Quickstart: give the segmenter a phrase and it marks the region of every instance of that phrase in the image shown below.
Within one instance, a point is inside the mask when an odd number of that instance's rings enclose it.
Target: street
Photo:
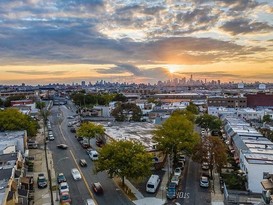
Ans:
[[[65,106],[53,106],[51,110],[51,115],[50,119],[52,126],[53,132],[55,136],[55,140],[48,143],[49,148],[53,153],[54,165],[56,173],[63,172],[67,179],[69,186],[71,196],[72,200],[72,204],[83,204],[86,199],[94,196],[99,205],[124,205],[133,204],[116,186],[112,179],[108,178],[107,174],[105,172],[96,174],[93,173],[93,163],[87,154],[85,150],[81,146],[75,137],[75,133],[71,133],[69,128],[67,126],[68,121],[66,116],[75,115],[75,113],[70,110]],[[99,196],[95,195],[90,185],[94,182],[100,182],[104,190],[104,194]],[[71,174],[71,168],[78,168],[82,175],[82,180],[78,181],[74,181]],[[86,159],[88,166],[86,167],[80,167],[78,163],[79,159]],[[55,146],[61,143],[68,145],[68,150],[61,150]],[[95,139],[93,142],[95,148]]]

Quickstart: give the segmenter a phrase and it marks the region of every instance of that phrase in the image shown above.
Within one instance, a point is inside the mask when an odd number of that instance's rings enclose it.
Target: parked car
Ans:
[[[103,194],[103,189],[100,183],[98,182],[94,183],[93,182],[92,187],[93,189],[96,194]]]
[[[59,148],[62,149],[67,149],[69,147],[65,144],[60,144],[56,146]]]
[[[84,149],[90,148],[91,146],[88,142],[84,141],[81,143],[81,144]]]
[[[209,163],[207,162],[203,162],[201,166],[202,169],[204,170],[208,170],[209,168]]]
[[[178,157],[178,161],[181,161],[185,163],[186,161],[186,156],[182,154],[181,153]]]
[[[59,189],[60,194],[64,192],[69,192],[69,187],[67,182],[62,182],[61,184],[60,182]]]
[[[93,150],[89,152],[89,156],[91,160],[96,161],[94,160],[98,160],[98,152],[95,150]]]
[[[104,144],[102,140],[98,139],[96,140],[96,144],[98,147],[102,147]]]
[[[30,142],[32,143],[28,143],[28,149],[38,149],[38,145],[35,141],[35,143]]]
[[[47,186],[47,179],[46,179],[44,174],[43,173],[39,173],[41,174],[38,174],[37,181],[38,188],[46,188]]]
[[[81,180],[81,178],[82,178],[80,173],[78,169],[77,168],[73,168],[71,171],[72,176],[74,180]]]
[[[93,199],[87,199],[84,205],[95,205],[95,203]]]
[[[208,176],[204,176],[203,174],[200,178],[200,187],[208,188],[209,186],[209,180]]]
[[[59,173],[57,176],[57,180],[58,184],[63,183],[61,182],[66,182],[67,181],[65,175],[63,173]]]
[[[70,192],[65,192],[61,193],[60,197],[60,201],[62,204],[65,203],[71,203],[71,201],[72,201],[70,196],[69,193]]]
[[[75,127],[71,127],[70,130],[71,133],[76,133],[76,128]]]
[[[52,141],[56,138],[54,136],[53,134],[49,134],[48,137],[49,140]]]
[[[175,175],[171,178],[171,183],[175,183],[177,186],[179,183],[179,177]]]
[[[85,159],[80,159],[79,162],[80,166],[85,167],[87,166],[87,163]]]
[[[181,168],[177,167],[174,171],[174,175],[177,176],[179,176],[180,177],[182,172]]]
[[[167,191],[166,195],[168,199],[172,199],[171,200],[176,198],[176,184],[174,183],[170,183],[167,189]]]

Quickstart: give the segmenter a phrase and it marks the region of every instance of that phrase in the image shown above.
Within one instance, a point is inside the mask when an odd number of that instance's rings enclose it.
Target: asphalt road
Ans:
[[[67,117],[68,116],[76,114],[73,112],[65,106],[53,106],[51,110],[51,115],[50,119],[52,126],[53,132],[56,140],[48,142],[49,149],[52,150],[55,170],[57,172],[63,172],[67,179],[69,185],[72,202],[75,205],[84,204],[84,201],[88,198],[95,198],[95,199],[99,205],[129,205],[133,204],[116,186],[112,179],[108,178],[107,174],[104,172],[96,174],[93,173],[93,169],[94,165],[92,161],[76,139],[75,134],[70,132],[70,128],[67,127],[68,120]],[[96,195],[91,188],[91,184],[94,182],[100,182],[104,190],[104,195]],[[83,179],[79,181],[74,181],[71,174],[71,168],[78,168],[82,174]],[[55,146],[61,143],[67,144],[70,147],[66,150],[60,150]],[[86,167],[80,167],[78,163],[79,159],[85,159],[89,165]]]

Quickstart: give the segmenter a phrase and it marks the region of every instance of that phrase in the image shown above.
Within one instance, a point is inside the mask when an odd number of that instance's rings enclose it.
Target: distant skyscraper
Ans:
[[[81,84],[82,87],[85,87],[86,83],[85,85],[85,81],[82,81]]]

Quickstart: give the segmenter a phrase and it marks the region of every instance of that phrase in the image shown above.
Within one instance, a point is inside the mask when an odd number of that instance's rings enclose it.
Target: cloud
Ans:
[[[142,76],[143,74],[141,70],[137,67],[132,65],[126,64],[119,64],[115,67],[114,67],[107,69],[99,69],[95,70],[99,73],[104,74],[116,74],[127,73],[127,72],[132,74],[136,76]]]
[[[224,23],[220,28],[225,31],[231,33],[232,35],[245,34],[252,34],[265,33],[273,31],[273,26],[268,25],[267,23],[259,22],[251,22],[250,20],[246,19],[237,19]]]
[[[66,71],[45,71],[29,70],[10,70],[12,71],[7,70],[4,72],[11,73],[19,74],[28,75],[54,75],[54,76],[58,75],[62,76],[61,75],[69,73]]]

